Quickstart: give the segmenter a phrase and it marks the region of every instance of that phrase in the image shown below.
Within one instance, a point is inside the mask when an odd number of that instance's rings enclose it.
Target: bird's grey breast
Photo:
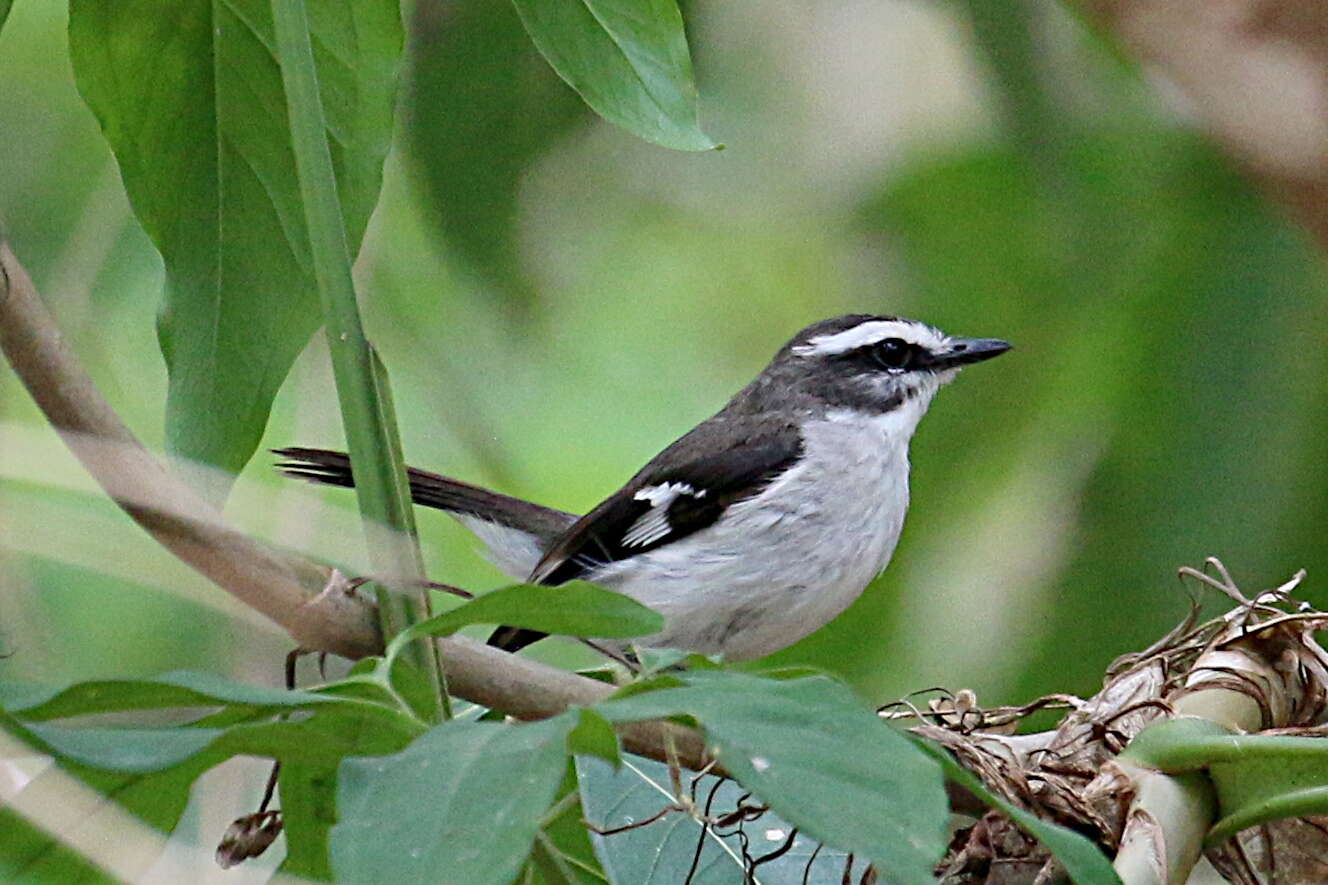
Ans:
[[[741,659],[763,655],[788,645],[824,625],[849,605],[889,560],[901,530],[908,497],[907,434],[896,434],[882,416],[857,419],[833,414],[802,425],[803,457],[757,494],[731,505],[720,521],[684,540],[619,563],[594,578],[665,613],[667,630],[646,644],[679,647]]]
[[[820,599],[811,605],[833,609],[830,618],[843,609],[888,562],[900,534],[908,502],[908,435],[896,433],[890,417],[832,413],[827,418],[804,425],[805,456],[796,472],[790,471],[781,488],[771,487],[769,504],[780,510],[782,504],[795,512],[787,541],[800,555],[784,559],[795,564],[789,582],[817,588]]]

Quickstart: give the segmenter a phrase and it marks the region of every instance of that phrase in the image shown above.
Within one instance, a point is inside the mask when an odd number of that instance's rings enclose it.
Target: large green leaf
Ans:
[[[98,817],[113,806],[123,810],[163,833],[174,828],[187,804],[190,785],[201,773],[224,759],[224,754],[209,749],[189,755],[161,746],[157,759],[184,758],[183,762],[154,771],[116,772],[85,765],[57,753],[57,748],[7,714],[0,713],[0,728],[37,753],[55,753],[55,763],[23,788],[39,794],[50,784],[60,791],[66,774],[85,784],[102,797],[91,802],[80,802],[58,808],[58,820],[47,819],[46,828],[38,828],[22,818],[19,802],[0,814],[0,875],[0,881],[13,882],[90,883],[107,881],[107,876],[62,839],[62,834],[78,832],[98,825]],[[141,763],[149,749],[139,745],[137,761]],[[126,757],[128,752],[107,747],[106,753]]]
[[[332,864],[338,882],[352,883],[436,881],[444,870],[448,880],[476,885],[507,885],[518,872],[564,775],[567,735],[577,720],[569,715],[526,725],[454,721],[435,727],[402,752],[386,757],[347,760],[340,768],[337,796],[338,821],[331,833]]]
[[[699,129],[695,87],[682,17],[674,0],[513,0],[529,35],[555,70],[598,114],[647,140],[679,150],[708,150],[718,146]]]
[[[28,724],[5,716],[0,724],[37,751],[54,754],[59,768],[88,784],[106,798],[85,813],[90,817],[105,803],[115,802],[160,830],[173,829],[186,803],[190,785],[201,773],[235,755],[254,755],[282,760],[281,794],[283,817],[290,845],[285,869],[309,878],[328,878],[327,833],[335,818],[334,791],[338,764],[346,757],[397,752],[419,733],[395,710],[364,703],[338,704],[319,706],[306,718],[233,725],[225,728],[185,727],[172,728],[70,727],[45,722]],[[18,843],[0,839],[0,873],[37,868],[50,870],[32,881],[81,881],[88,863],[54,836],[24,826]],[[70,818],[68,828],[80,827],[80,819]]]
[[[455,3],[418,3],[408,119],[409,143],[431,206],[430,214],[447,242],[476,272],[511,300],[524,304],[533,297],[516,242],[519,187],[529,167],[572,128],[591,116],[584,103],[562,84],[537,53],[510,4],[488,0],[461,0]]]
[[[584,582],[577,581],[554,587],[539,585],[516,585],[499,589],[470,601],[452,610],[420,622],[397,636],[387,649],[387,659],[392,660],[404,644],[423,636],[448,635],[465,626],[473,624],[503,624],[563,635],[603,638],[629,638],[659,632],[663,626],[662,616],[631,598]]]
[[[180,764],[205,752],[219,760],[242,754],[328,765],[337,763],[346,756],[388,753],[401,748],[419,733],[407,719],[386,708],[364,705],[325,710],[303,719],[233,725],[228,728],[190,727],[73,727],[44,723],[24,723],[27,730],[59,757],[104,770],[131,773],[158,771]]]
[[[701,823],[689,813],[673,811],[649,824],[592,839],[605,871],[615,885],[670,885],[689,880],[695,885],[729,885],[742,879],[744,849],[753,861],[781,847],[794,828],[771,811],[744,825],[742,836],[736,824],[717,832],[712,828],[703,835]],[[673,801],[668,766],[642,757],[629,756],[618,771],[599,760],[582,757],[576,759],[585,818],[601,830],[649,820]],[[757,867],[757,875],[762,885],[840,885],[847,854],[798,834],[788,852]],[[693,782],[701,811],[717,816],[733,811],[746,790],[733,781],[684,771],[683,787],[692,793]],[[694,867],[693,879],[685,878]]]
[[[823,677],[776,681],[737,673],[707,672],[684,675],[686,687],[654,691],[604,703],[596,708],[612,722],[684,714],[699,718],[721,763],[740,783],[769,803],[780,816],[809,836],[874,862],[885,881],[900,883],[930,883],[932,870],[945,847],[948,814],[939,765],[862,705],[843,685]]]
[[[224,734],[223,730],[200,728],[72,728],[32,722],[28,727],[50,750],[62,757],[91,767],[129,773],[141,773],[157,771],[177,765],[203,752]]]
[[[0,682],[0,706],[26,720],[36,721],[118,711],[194,707],[241,706],[248,708],[305,708],[342,702],[334,696],[301,691],[292,691],[232,681],[216,674],[194,671],[176,671],[152,678],[136,680],[96,680],[77,683],[62,689],[26,689]]]
[[[70,51],[79,88],[98,119],[117,158],[133,209],[164,258],[167,288],[158,330],[170,377],[166,433],[173,452],[233,470],[244,465],[259,440],[275,392],[321,318],[311,270],[308,237],[292,153],[283,86],[274,51],[269,0],[71,0]],[[357,245],[376,200],[392,126],[392,109],[402,38],[398,5],[390,0],[327,0],[314,5],[310,15],[322,97],[349,242]]]

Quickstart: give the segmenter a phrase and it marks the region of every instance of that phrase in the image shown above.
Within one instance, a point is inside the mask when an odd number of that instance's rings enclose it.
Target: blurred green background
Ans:
[[[594,118],[537,56],[506,3],[426,1],[410,13],[414,34],[396,147],[356,271],[370,331],[390,369],[409,462],[573,511],[588,509],[666,443],[723,404],[798,327],[847,311],[902,313],[956,333],[1009,338],[1017,351],[967,374],[940,396],[914,441],[913,510],[892,566],[845,616],[772,662],[834,670],[874,703],[932,685],[975,688],[984,702],[1018,702],[1045,691],[1093,692],[1112,657],[1145,646],[1183,616],[1189,603],[1173,569],[1216,553],[1248,590],[1268,586],[1308,567],[1307,595],[1324,605],[1328,563],[1320,528],[1328,514],[1328,478],[1319,437],[1328,426],[1325,276],[1313,248],[1196,129],[1175,90],[1151,81],[1058,5],[1018,2],[692,2],[686,8],[706,128],[727,150],[687,155],[650,146]],[[94,492],[10,373],[0,373],[0,654],[0,676],[51,681],[205,667],[276,683],[287,639],[175,562]],[[153,327],[162,281],[160,261],[129,211],[112,157],[71,81],[60,5],[18,1],[0,38],[0,222],[77,351],[122,416],[152,445],[161,445],[165,374]],[[341,563],[361,558],[350,494],[279,481],[263,453],[246,470],[228,512],[251,530]],[[280,393],[263,445],[342,445],[325,348],[316,337]],[[420,520],[432,577],[478,590],[503,582],[450,520],[428,512]],[[580,647],[545,642],[531,652],[563,664],[586,662]]]

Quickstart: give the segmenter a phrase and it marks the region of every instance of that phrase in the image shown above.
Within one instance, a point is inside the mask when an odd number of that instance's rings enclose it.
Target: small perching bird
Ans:
[[[762,372],[719,411],[659,453],[615,493],[581,517],[416,469],[408,471],[413,501],[448,512],[481,538],[495,564],[516,580],[554,585],[578,578],[625,594],[662,613],[665,630],[636,644],[748,659],[774,653],[820,628],[844,610],[890,562],[908,507],[908,443],[936,392],[965,365],[995,357],[1011,348],[1004,340],[951,337],[918,321],[884,316],[846,315],[809,325],[784,345]],[[313,448],[278,449],[286,475],[346,487],[354,485],[347,455]],[[534,631],[500,627],[489,643],[514,651],[545,635]]]

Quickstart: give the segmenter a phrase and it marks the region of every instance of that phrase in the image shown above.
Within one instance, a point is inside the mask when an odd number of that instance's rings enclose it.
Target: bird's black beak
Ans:
[[[934,368],[941,369],[953,368],[990,359],[1006,352],[1013,346],[1004,340],[987,338],[951,338],[945,349],[935,355],[933,364]]]

